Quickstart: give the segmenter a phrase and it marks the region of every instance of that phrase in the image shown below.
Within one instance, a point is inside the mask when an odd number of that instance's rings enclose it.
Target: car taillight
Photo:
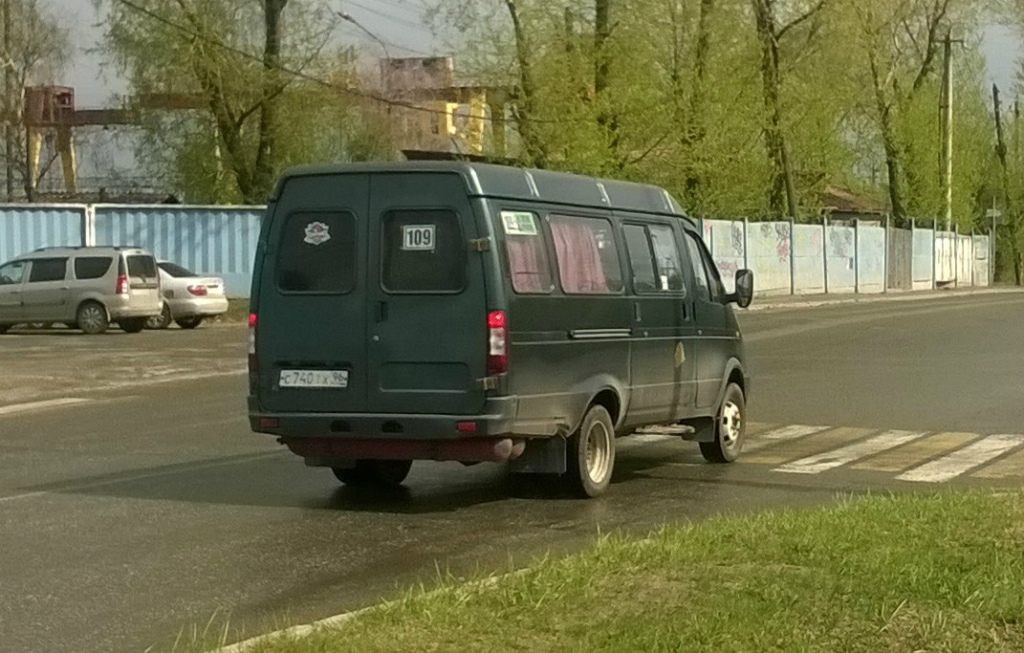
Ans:
[[[257,315],[253,313],[249,315],[248,348],[248,357],[249,369],[252,373],[258,371],[258,361],[256,355],[256,339]]]
[[[116,289],[116,294],[120,295],[124,295],[129,293],[129,278],[125,275],[121,275],[117,278]]]
[[[208,295],[208,288],[204,285],[193,285],[187,287],[187,291],[194,296],[198,296],[202,297]]]
[[[489,340],[488,363],[488,372],[491,376],[509,372],[507,313],[503,311],[493,311],[488,314],[488,336]]]

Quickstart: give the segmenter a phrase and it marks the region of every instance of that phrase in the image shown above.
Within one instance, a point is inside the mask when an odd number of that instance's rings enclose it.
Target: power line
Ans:
[[[440,116],[448,116],[446,111],[419,106],[408,102],[383,97],[317,77],[308,73],[278,64],[271,67],[275,70],[306,81],[364,99],[387,105]],[[194,40],[202,41],[262,65],[267,65],[263,58],[193,30],[138,4],[133,0],[116,0],[119,4],[162,24]],[[537,118],[518,118],[519,121],[537,124],[556,124],[560,125],[582,122],[578,120],[557,120]],[[494,123],[495,117],[484,114],[481,119]]]
[[[378,41],[389,47],[410,53],[428,57],[434,56],[434,53],[431,53],[406,46],[401,45],[386,39],[370,36],[361,30],[354,26],[343,24],[339,26],[351,35],[356,35],[364,41]]]
[[[396,23],[414,29],[416,29],[433,34],[430,29],[422,24],[405,18],[399,17],[393,15],[351,0],[345,0],[345,3]]]

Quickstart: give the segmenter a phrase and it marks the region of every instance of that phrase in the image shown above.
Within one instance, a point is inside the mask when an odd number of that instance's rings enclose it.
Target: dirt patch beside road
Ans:
[[[74,396],[175,380],[245,373],[245,331],[243,325],[226,325],[187,331],[175,329],[129,334],[113,330],[101,336],[86,336],[76,331],[61,329],[42,331],[15,331],[0,337],[0,406]]]

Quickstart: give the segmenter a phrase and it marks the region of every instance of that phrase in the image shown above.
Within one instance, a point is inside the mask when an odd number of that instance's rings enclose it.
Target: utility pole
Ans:
[[[952,28],[948,28],[946,37],[942,40],[943,46],[943,82],[940,97],[941,153],[940,171],[944,205],[946,231],[950,231],[952,227],[953,183],[953,90],[952,45],[964,41],[952,38]]]
[[[4,115],[4,124],[6,187],[6,200],[11,203],[14,193],[14,175],[15,143],[14,122],[17,112],[14,104],[15,88],[13,52],[11,45],[12,35],[12,28],[11,5],[14,0],[3,0],[3,30],[4,44],[3,57],[5,84],[4,100],[0,109]]]

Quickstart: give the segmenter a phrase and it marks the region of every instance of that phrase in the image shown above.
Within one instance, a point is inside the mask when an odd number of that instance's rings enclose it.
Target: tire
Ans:
[[[6,334],[10,329],[12,325],[0,324],[0,335]]]
[[[132,334],[139,333],[145,328],[149,318],[133,318],[131,319],[126,319],[119,322],[120,328],[127,333]]]
[[[737,459],[742,449],[745,437],[746,417],[745,397],[740,387],[734,383],[730,383],[727,388],[716,418],[715,427],[715,441],[700,443],[700,450],[706,461],[713,463],[731,463]]]
[[[105,307],[94,301],[84,302],[78,309],[76,326],[88,335],[98,335],[106,332],[109,327],[109,319]]]
[[[149,318],[146,323],[146,328],[156,330],[162,330],[168,328],[172,320],[172,318],[168,304],[163,304],[162,311],[160,315]]]
[[[398,487],[403,483],[410,471],[412,464],[412,460],[358,460],[353,468],[331,468],[334,474],[338,480],[347,485],[358,486]]]
[[[589,409],[579,430],[570,437],[567,444],[567,470],[564,479],[572,492],[581,496],[591,498],[599,496],[608,488],[613,473],[615,460],[615,438],[614,425],[608,412],[603,406],[595,405]]]
[[[176,323],[180,328],[188,330],[197,328],[203,321],[203,316],[191,316],[189,317],[183,317],[175,320]]]

